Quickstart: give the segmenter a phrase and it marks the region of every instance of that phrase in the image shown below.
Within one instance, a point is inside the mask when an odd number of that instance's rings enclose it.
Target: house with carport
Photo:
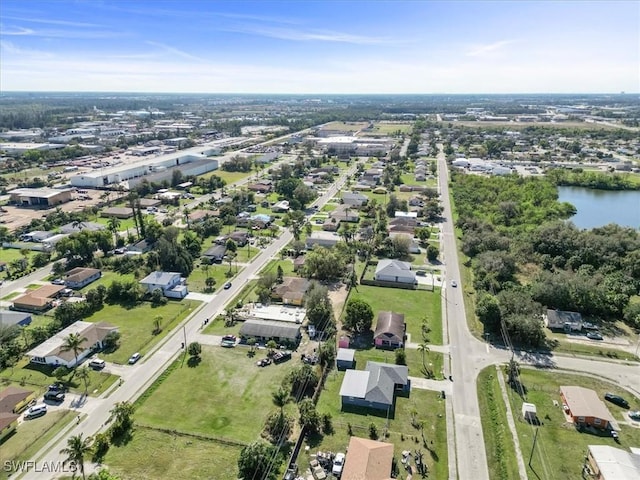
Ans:
[[[411,270],[411,263],[393,259],[380,259],[375,269],[374,279],[378,281],[416,285],[417,283],[415,272]]]

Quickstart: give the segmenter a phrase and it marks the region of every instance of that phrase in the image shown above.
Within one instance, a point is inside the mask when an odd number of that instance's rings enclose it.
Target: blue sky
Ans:
[[[1,0],[0,5],[0,90],[79,91],[255,93],[609,93],[640,91],[640,2],[634,1],[420,1],[322,1],[270,2],[186,0],[179,1],[101,0]]]

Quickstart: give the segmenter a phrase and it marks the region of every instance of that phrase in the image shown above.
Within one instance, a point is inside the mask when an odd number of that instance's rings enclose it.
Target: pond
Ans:
[[[640,228],[640,190],[628,191],[597,190],[580,187],[558,187],[559,201],[568,202],[576,207],[578,213],[569,219],[579,228],[586,229],[603,226],[610,223],[615,223],[622,226]]]

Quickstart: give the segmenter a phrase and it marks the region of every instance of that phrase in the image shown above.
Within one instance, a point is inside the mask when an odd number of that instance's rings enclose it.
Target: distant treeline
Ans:
[[[608,174],[591,171],[585,171],[581,169],[575,169],[571,170],[555,168],[548,171],[546,175],[548,179],[558,186],[577,186],[602,190],[640,190],[640,182],[634,182],[629,174]]]

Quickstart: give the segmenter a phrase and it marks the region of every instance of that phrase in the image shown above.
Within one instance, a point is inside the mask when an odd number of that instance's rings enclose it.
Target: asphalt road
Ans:
[[[482,430],[476,384],[477,375],[489,356],[486,346],[471,335],[467,325],[460,274],[448,183],[449,176],[445,157],[441,148],[438,157],[438,174],[443,210],[442,239],[444,250],[446,270],[445,277],[446,284],[444,288],[445,308],[443,315],[447,315],[451,365],[450,371],[453,382],[453,393],[451,397],[453,406],[456,456],[458,479],[489,480],[488,468]],[[451,287],[452,281],[457,282],[458,287]]]
[[[172,331],[161,344],[144,357],[135,365],[122,367],[122,381],[107,398],[77,397],[68,399],[78,412],[82,420],[56,436],[36,454],[32,460],[37,460],[36,466],[53,465],[63,460],[64,456],[59,453],[66,445],[68,437],[82,433],[86,437],[98,433],[106,426],[110,411],[116,402],[135,401],[182,351],[182,343],[187,344],[194,339],[199,332],[205,319],[213,317],[222,312],[230,301],[239,293],[243,286],[263,268],[266,263],[277,257],[278,252],[292,240],[292,234],[285,230],[281,235],[257,255],[250,264],[231,280],[233,286],[227,290],[219,290],[212,301],[204,306]],[[355,171],[355,165],[347,171],[321,196],[313,204],[320,208],[329,201],[345,183],[347,177]],[[53,476],[34,468],[22,475],[16,474],[11,478],[22,478],[26,480],[42,480]]]

